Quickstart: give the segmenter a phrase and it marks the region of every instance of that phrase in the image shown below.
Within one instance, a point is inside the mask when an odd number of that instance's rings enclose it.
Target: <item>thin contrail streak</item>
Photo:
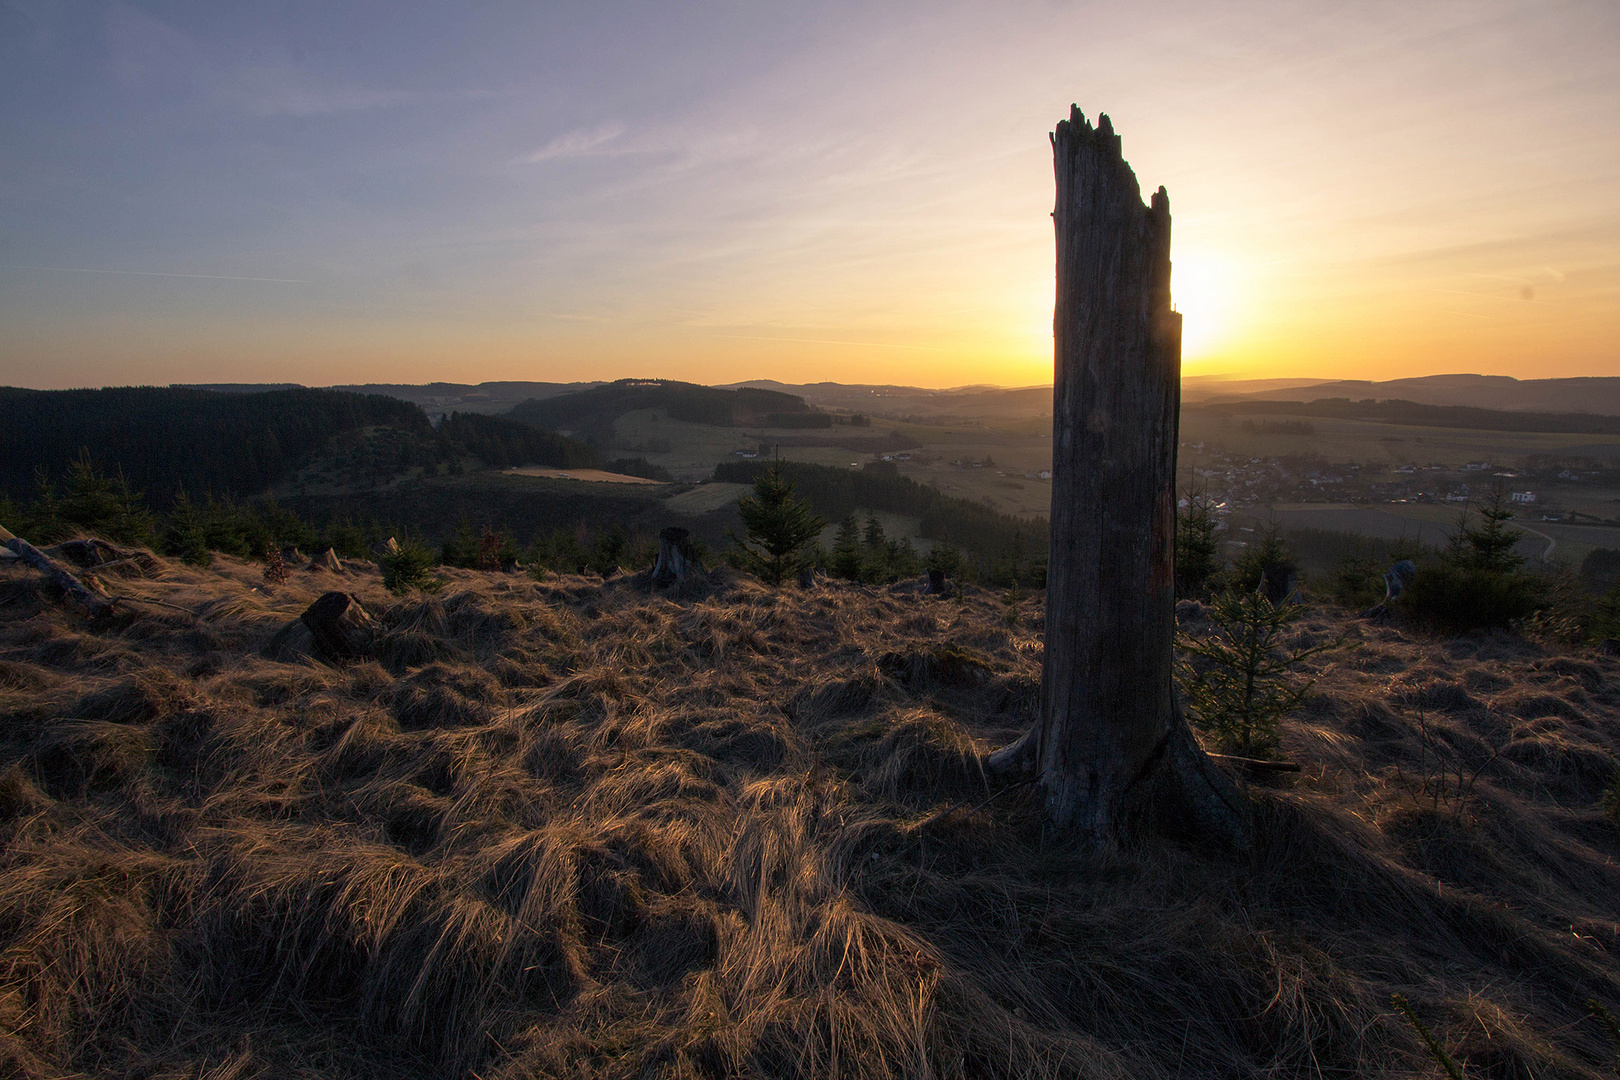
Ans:
[[[291,279],[226,275],[213,275],[109,269],[75,268],[54,267],[25,264],[5,264],[4,269],[27,269],[58,272],[139,276],[157,276],[171,278],[289,283],[306,283],[304,279]]]
[[[899,344],[863,342],[826,339],[810,339],[791,337],[776,337],[745,335],[719,334],[714,336],[733,339],[829,344],[862,347],[872,347],[926,351],[941,351],[935,347]]]

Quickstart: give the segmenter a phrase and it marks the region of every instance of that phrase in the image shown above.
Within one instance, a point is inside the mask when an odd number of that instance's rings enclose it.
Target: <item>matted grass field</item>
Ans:
[[[1408,1077],[1433,1074],[1420,1041],[1389,1003],[1402,992],[1472,1077],[1608,1077],[1615,1053],[1583,1011],[1587,997],[1620,1007],[1620,832],[1599,805],[1620,748],[1620,663],[1501,637],[1431,641],[1315,607],[1295,629],[1297,642],[1343,641],[1312,662],[1316,691],[1283,726],[1283,749],[1304,770],[1290,786],[1250,788],[1258,829],[1253,854],[1230,856],[1194,839],[1092,851],[1046,829],[1032,789],[987,784],[981,755],[1032,721],[1040,666],[1040,602],[970,589],[961,601],[841,584],[777,591],[730,576],[686,601],[645,595],[630,577],[546,579],[446,570],[440,593],[392,598],[368,564],[266,587],[257,566],[219,557],[208,571],[145,556],[105,574],[113,592],[169,602],[90,628],[20,567],[0,572],[0,1070],[16,1077],[1147,1077]],[[357,595],[379,620],[375,657],[342,669],[265,653],[278,629],[332,587]],[[1185,604],[1188,632],[1208,626]]]

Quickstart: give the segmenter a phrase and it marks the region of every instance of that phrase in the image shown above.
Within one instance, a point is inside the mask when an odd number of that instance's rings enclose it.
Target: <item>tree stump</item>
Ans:
[[[307,569],[311,571],[320,571],[341,572],[343,567],[333,548],[330,547],[312,559]]]
[[[679,589],[703,573],[703,569],[696,557],[688,529],[671,525],[660,532],[658,553],[651,575],[651,586],[656,589]]]
[[[1058,192],[1054,217],[1057,247],[1052,503],[1041,705],[1038,723],[1025,737],[989,757],[992,772],[1038,774],[1051,820],[1100,842],[1114,842],[1158,825],[1220,839],[1246,848],[1250,831],[1245,805],[1236,790],[1203,754],[1181,714],[1173,690],[1175,476],[1179,413],[1181,318],[1170,306],[1170,218],[1167,193],[1161,186],[1147,207],[1106,114],[1095,129],[1075,107],[1051,136]]]
[[[375,634],[375,624],[358,600],[346,593],[334,591],[323,594],[299,618],[310,632],[317,655],[328,663],[339,664],[354,661],[368,654]]]

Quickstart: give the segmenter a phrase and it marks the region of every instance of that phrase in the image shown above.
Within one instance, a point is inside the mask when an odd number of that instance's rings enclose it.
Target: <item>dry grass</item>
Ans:
[[[1029,791],[988,787],[980,755],[1031,720],[1039,671],[1038,601],[1009,629],[999,595],[971,595],[965,604],[844,585],[778,593],[741,581],[683,603],[638,595],[625,579],[528,579],[450,570],[441,594],[397,601],[364,564],[265,588],[256,567],[221,559],[207,572],[156,559],[110,587],[176,604],[94,631],[55,604],[23,570],[0,570],[0,1068],[6,1075],[159,1077],[378,1076],[1231,1077],[1424,1075],[1424,1051],[1388,999],[1403,992],[1473,1077],[1600,1077],[1613,1057],[1582,1002],[1620,1003],[1620,836],[1597,805],[1620,746],[1620,666],[1601,658],[1554,655],[1509,637],[1439,644],[1317,613],[1296,629],[1302,640],[1347,636],[1348,647],[1319,658],[1317,693],[1284,730],[1284,749],[1306,768],[1292,787],[1257,789],[1259,845],[1243,862],[1189,845],[1090,854],[1045,831]],[[339,670],[262,655],[277,629],[328,587],[352,590],[380,619],[379,659]]]

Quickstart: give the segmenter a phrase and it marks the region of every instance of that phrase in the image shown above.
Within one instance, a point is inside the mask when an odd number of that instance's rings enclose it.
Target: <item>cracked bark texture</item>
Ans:
[[[1138,183],[1106,114],[1094,128],[1075,107],[1052,135],[1057,192],[1054,219],[1057,243],[1052,506],[1041,711],[1037,724],[1024,738],[992,755],[987,765],[1000,773],[1038,772],[1053,822],[1100,840],[1116,840],[1153,827],[1214,836],[1239,849],[1248,846],[1249,827],[1242,796],[1200,749],[1181,716],[1173,690],[1175,476],[1179,416],[1181,317],[1171,306],[1170,218],[1168,197],[1162,186],[1144,207]]]

